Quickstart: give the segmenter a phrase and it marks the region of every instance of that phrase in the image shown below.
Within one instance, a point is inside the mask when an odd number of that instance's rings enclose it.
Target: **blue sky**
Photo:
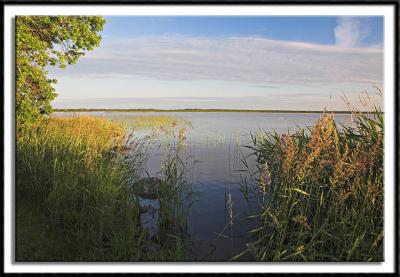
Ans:
[[[132,37],[153,35],[176,34],[191,36],[221,37],[240,36],[253,36],[266,37],[277,40],[298,41],[322,44],[335,44],[335,39],[334,30],[337,24],[337,18],[329,16],[322,17],[298,16],[285,17],[279,16],[272,17],[250,16],[232,17],[234,16],[217,17],[205,16],[191,17],[185,16],[165,17],[149,17],[145,16],[139,17],[130,17],[126,16],[112,17],[106,16],[107,23],[102,33],[103,36],[112,37],[128,38]],[[358,17],[352,17],[356,20],[363,20],[363,24],[369,25],[370,31],[369,35],[361,41],[361,45],[368,45],[381,43],[383,39],[383,21],[381,17],[370,17],[366,18]]]
[[[234,16],[215,17],[203,16],[199,17],[105,16],[107,21],[101,34],[103,38],[99,48],[89,52],[75,64],[64,70],[50,68],[50,75],[60,80],[56,87],[59,97],[52,103],[59,108],[77,107],[98,108],[218,108],[267,109],[296,109],[307,110],[328,108],[339,109],[346,108],[341,98],[344,93],[354,101],[363,90],[373,91],[372,85],[383,86],[383,17],[277,17]],[[378,105],[383,100],[373,97]]]

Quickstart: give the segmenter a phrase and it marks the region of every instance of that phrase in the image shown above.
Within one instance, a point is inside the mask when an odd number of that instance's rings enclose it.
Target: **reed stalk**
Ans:
[[[383,261],[383,208],[384,204],[383,159],[383,140],[384,130],[383,113],[376,107],[369,114],[353,112],[354,123],[337,127],[333,113],[323,113],[317,123],[308,130],[299,130],[293,134],[267,133],[263,136],[253,137],[252,152],[259,164],[258,195],[260,206],[259,212],[252,217],[256,219],[257,227],[252,231],[253,237],[246,252],[252,253],[257,261]]]

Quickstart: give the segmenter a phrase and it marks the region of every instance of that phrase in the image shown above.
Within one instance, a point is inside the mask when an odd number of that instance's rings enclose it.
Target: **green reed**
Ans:
[[[141,174],[146,157],[146,142],[129,138],[121,125],[104,118],[81,116],[68,118],[50,118],[33,129],[17,136],[16,167],[16,261],[151,261],[162,260],[164,256],[175,261],[182,257],[180,240],[174,240],[175,248],[160,242],[156,246],[140,223],[140,205],[135,205],[132,186]],[[165,180],[171,188],[179,176],[172,156]],[[170,192],[165,192],[162,200],[164,206],[171,210],[172,201],[179,200]]]
[[[119,116],[114,118],[113,121],[120,123],[127,127],[135,129],[135,130],[140,129],[158,129],[173,128],[177,126],[182,126],[189,125],[191,123],[179,117],[172,116],[166,115],[137,115],[135,116]]]
[[[183,160],[182,153],[185,149],[185,128],[180,128],[178,132],[173,134],[173,138],[164,146],[165,154],[161,167],[160,176],[162,181],[158,195],[160,206],[159,231],[166,236],[166,244],[174,253],[170,257],[166,257],[166,260],[172,260],[179,261],[188,260],[193,253],[189,253],[188,243],[193,240],[188,236],[187,223],[189,210],[194,200],[194,194],[192,188],[192,177],[189,165],[190,158]]]
[[[53,118],[25,134],[20,135],[17,141],[16,164],[16,196],[17,200],[16,217],[16,259],[22,261],[71,261],[132,260],[144,258],[141,249],[143,233],[141,229],[136,227],[133,215],[134,211],[130,202],[130,192],[127,184],[126,167],[114,153],[122,149],[125,134],[123,129],[104,118],[77,117],[75,118]]]
[[[263,136],[254,136],[251,150],[259,165],[256,192],[259,210],[252,218],[256,219],[257,227],[252,230],[253,238],[246,251],[252,253],[257,261],[383,261],[383,211],[384,203],[383,168],[383,114],[377,107],[369,114],[353,112],[354,123],[350,126],[337,127],[333,114],[323,114],[315,125],[306,130],[299,130],[293,134],[268,133]]]

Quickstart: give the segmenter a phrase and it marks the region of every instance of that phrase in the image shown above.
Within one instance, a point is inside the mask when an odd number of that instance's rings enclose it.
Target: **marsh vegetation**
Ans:
[[[253,191],[261,209],[254,215],[257,225],[252,231],[253,239],[246,250],[251,252],[258,261],[383,261],[383,201],[384,197],[383,180],[383,114],[377,110],[368,116],[355,113],[354,127],[345,126],[339,131],[334,120],[334,114],[324,114],[307,132],[300,130],[292,134],[284,134],[270,133],[261,139],[253,138],[252,150],[258,161],[258,187]]]
[[[182,250],[177,237],[166,238],[162,243],[155,243],[146,229],[142,227],[140,217],[143,207],[136,202],[134,192],[140,184],[141,164],[144,160],[144,142],[131,138],[122,126],[105,118],[81,116],[77,117],[50,118],[42,121],[29,132],[20,135],[17,140],[16,173],[16,193],[17,197],[16,218],[16,260],[21,261],[131,261],[166,260],[179,257],[175,254]],[[180,179],[182,173],[176,159],[171,158],[164,161],[162,187],[158,196],[162,210],[160,224],[169,224],[169,220],[182,220],[179,208],[183,208],[181,192],[185,186]],[[155,245],[160,249],[154,250]]]

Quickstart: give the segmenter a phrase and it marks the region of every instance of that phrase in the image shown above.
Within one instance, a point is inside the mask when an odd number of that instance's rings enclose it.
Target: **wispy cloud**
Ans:
[[[215,80],[248,82],[260,85],[283,84],[313,85],[329,82],[349,82],[378,83],[382,81],[383,53],[381,48],[374,47],[360,48],[355,47],[364,33],[352,23],[344,20],[335,31],[339,45],[324,45],[296,42],[290,42],[254,37],[208,38],[197,38],[175,35],[169,35],[154,37],[145,37],[105,42],[97,49],[89,53],[75,65],[68,68],[59,75],[66,76],[88,78],[92,77],[111,78],[140,78],[162,80]]]
[[[343,47],[356,47],[361,45],[363,39],[367,37],[371,31],[371,26],[367,19],[357,18],[351,17],[345,16],[347,17],[339,17],[337,21],[337,25],[334,31],[335,32],[336,44]]]

